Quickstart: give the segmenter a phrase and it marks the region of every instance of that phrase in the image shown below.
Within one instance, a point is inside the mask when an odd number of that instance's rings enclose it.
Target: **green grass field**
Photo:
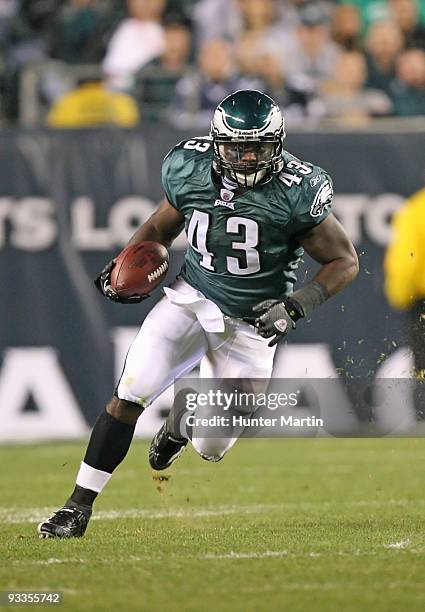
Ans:
[[[59,609],[75,612],[80,610],[195,611],[331,611],[376,612],[425,610],[425,469],[425,439],[306,439],[302,440],[247,440],[239,443],[222,462],[212,465],[200,459],[190,448],[168,473],[169,480],[158,480],[147,464],[147,444],[135,442],[129,455],[97,503],[96,512],[84,539],[69,541],[38,540],[35,523],[61,504],[71,488],[84,446],[73,444],[0,447],[0,560],[0,590],[30,590],[51,589],[64,591],[64,604]]]

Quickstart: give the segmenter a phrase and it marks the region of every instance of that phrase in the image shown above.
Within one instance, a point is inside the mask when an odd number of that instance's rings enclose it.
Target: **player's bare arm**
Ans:
[[[258,333],[266,338],[271,338],[270,346],[274,345],[294,327],[297,320],[310,315],[314,309],[341,290],[354,280],[358,273],[359,268],[357,254],[343,227],[331,213],[323,222],[307,232],[300,242],[304,249],[321,267],[312,282],[297,290],[284,301],[267,300],[254,307],[254,312],[263,313],[256,321]]]
[[[184,216],[170,204],[165,197],[159,207],[144,224],[142,224],[132,237],[128,244],[136,244],[145,241],[152,241],[157,242],[169,248],[174,240],[175,240],[184,228]]]
[[[301,241],[303,248],[314,260],[322,265],[313,280],[321,285],[331,297],[343,289],[354,280],[358,273],[359,267],[357,254],[344,229],[334,215],[330,214],[328,218],[309,232]]]

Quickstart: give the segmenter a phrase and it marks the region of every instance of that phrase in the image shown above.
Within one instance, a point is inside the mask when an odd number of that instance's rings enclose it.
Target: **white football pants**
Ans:
[[[147,407],[177,379],[188,374],[200,363],[200,378],[265,379],[263,388],[256,388],[256,392],[264,392],[272,372],[275,347],[268,347],[268,341],[256,333],[254,327],[241,320],[223,315],[216,305],[182,279],[177,279],[170,288],[165,288],[166,295],[160,300],[145,319],[127,354],[124,369],[117,388],[118,397]],[[205,459],[218,461],[235,442],[243,431],[242,427],[223,437],[197,437],[195,428],[191,442],[195,448]]]

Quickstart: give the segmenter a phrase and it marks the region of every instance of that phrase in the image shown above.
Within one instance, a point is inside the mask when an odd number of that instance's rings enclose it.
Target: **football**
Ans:
[[[146,241],[141,243],[127,246],[118,256],[111,272],[111,287],[122,297],[128,297],[134,295],[147,295],[154,289],[159,286],[164,279],[169,265],[169,255],[167,249],[162,245],[156,242],[150,241]]]

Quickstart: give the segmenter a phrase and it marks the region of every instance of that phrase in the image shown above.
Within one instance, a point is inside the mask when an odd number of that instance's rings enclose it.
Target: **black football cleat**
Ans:
[[[188,439],[175,439],[167,430],[165,422],[153,439],[149,449],[149,462],[152,468],[159,471],[168,468],[181,454],[188,443]]]
[[[75,506],[71,507],[64,507],[53,514],[53,516],[38,525],[39,538],[65,538],[82,537],[86,530],[92,511],[91,506]]]

